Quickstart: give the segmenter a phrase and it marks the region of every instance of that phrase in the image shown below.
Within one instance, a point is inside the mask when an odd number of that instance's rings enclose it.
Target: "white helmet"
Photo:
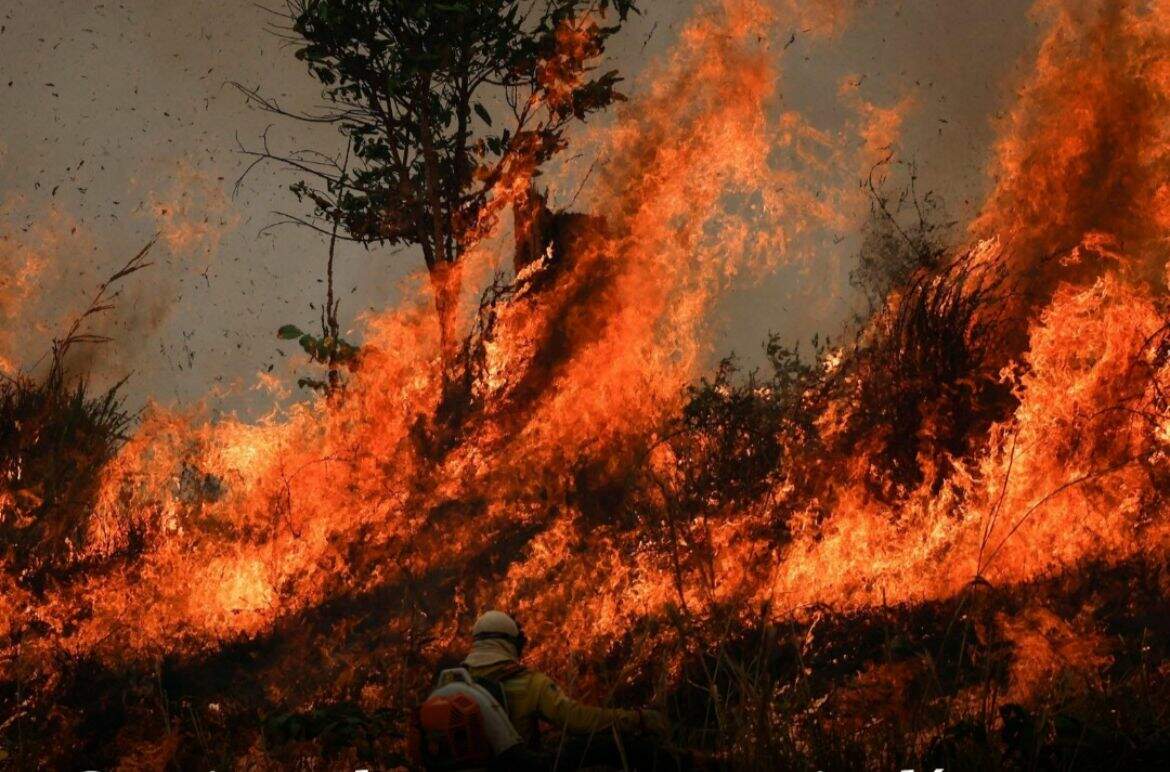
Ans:
[[[478,617],[472,628],[472,632],[474,640],[495,639],[503,639],[512,642],[516,647],[518,652],[522,652],[526,639],[521,628],[515,620],[506,613],[496,610],[489,610]]]

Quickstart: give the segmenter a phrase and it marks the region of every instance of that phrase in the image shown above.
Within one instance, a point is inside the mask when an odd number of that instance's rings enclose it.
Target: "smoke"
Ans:
[[[119,283],[106,294],[109,307],[85,319],[81,333],[110,341],[113,345],[92,344],[72,347],[64,365],[75,376],[113,383],[127,376],[150,351],[154,337],[176,307],[183,283],[207,274],[224,236],[240,223],[222,187],[224,182],[181,162],[162,192],[146,193],[146,235],[153,229],[160,244],[151,251],[149,272]],[[10,374],[47,364],[51,340],[64,334],[72,321],[87,310],[90,299],[130,255],[111,259],[105,241],[66,207],[52,204],[38,211],[24,197],[10,196],[0,204],[0,318],[4,323],[0,336],[0,369]]]

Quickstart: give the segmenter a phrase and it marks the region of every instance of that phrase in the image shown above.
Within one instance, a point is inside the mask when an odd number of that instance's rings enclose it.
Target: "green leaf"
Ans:
[[[492,126],[492,120],[490,115],[486,109],[480,103],[476,103],[473,108],[477,114],[488,126]]]
[[[304,334],[299,328],[294,325],[289,324],[280,327],[277,333],[278,338],[285,340],[291,340],[299,338]]]
[[[313,359],[317,359],[318,357],[320,342],[315,338],[308,334],[304,334],[299,338],[299,343],[304,351]]]

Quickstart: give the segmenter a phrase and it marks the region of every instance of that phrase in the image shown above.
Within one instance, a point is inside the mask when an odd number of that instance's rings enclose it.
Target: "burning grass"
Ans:
[[[59,367],[53,367],[45,378],[35,379],[20,375],[0,382],[0,455],[4,462],[0,475],[5,482],[3,514],[0,518],[0,536],[6,550],[4,561],[23,586],[42,589],[54,575],[71,567],[84,538],[88,517],[105,464],[116,454],[128,428],[129,416],[122,407],[116,387],[95,396],[81,379],[71,383]]]

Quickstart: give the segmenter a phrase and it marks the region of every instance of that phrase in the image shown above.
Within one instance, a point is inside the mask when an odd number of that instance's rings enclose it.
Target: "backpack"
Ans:
[[[411,742],[412,760],[430,770],[467,770],[488,768],[495,759],[524,742],[510,721],[503,692],[497,681],[484,679],[477,682],[464,667],[443,670],[438,677],[438,685],[416,710]]]

